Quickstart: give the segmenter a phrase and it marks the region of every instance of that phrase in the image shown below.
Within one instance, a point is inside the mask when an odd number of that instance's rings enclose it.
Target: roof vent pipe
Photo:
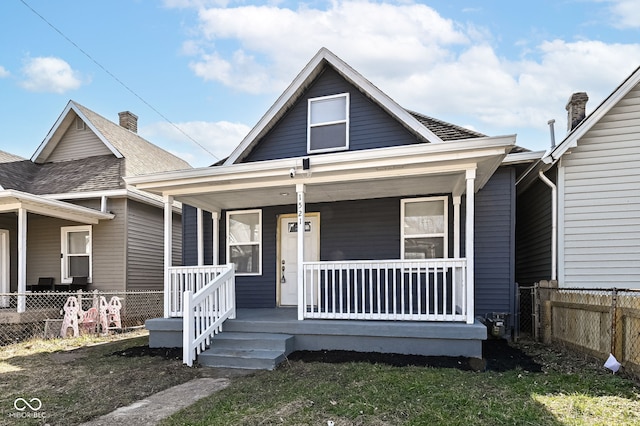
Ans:
[[[555,119],[550,119],[547,124],[549,125],[551,142],[551,148],[555,148],[556,143],[555,142],[555,134],[554,127]]]

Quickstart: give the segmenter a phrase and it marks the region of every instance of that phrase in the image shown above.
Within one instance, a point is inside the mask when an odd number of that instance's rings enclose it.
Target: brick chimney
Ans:
[[[573,94],[572,94],[566,106],[567,114],[567,131],[569,132],[582,122],[586,116],[586,104],[589,98],[586,92],[578,92]]]
[[[128,111],[118,113],[119,117],[119,125],[137,134],[137,124],[138,116]]]

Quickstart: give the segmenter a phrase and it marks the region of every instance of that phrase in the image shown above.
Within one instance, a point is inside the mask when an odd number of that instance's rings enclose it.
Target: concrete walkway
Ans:
[[[139,426],[156,425],[159,421],[192,404],[201,399],[227,387],[231,382],[226,378],[198,378],[159,392],[125,407],[120,408],[108,414],[82,424],[81,426],[107,426],[127,424]]]

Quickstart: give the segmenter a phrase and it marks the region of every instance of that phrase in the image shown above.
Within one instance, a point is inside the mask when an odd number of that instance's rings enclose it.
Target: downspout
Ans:
[[[551,280],[557,280],[557,186],[544,174],[543,170],[539,170],[539,177],[545,184],[551,188],[552,208],[552,228],[551,259],[552,263],[551,268]]]
[[[102,196],[101,199],[101,212],[104,213],[108,213],[107,208],[107,196]]]

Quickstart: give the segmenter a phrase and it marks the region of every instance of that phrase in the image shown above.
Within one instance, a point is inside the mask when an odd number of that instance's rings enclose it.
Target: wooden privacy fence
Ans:
[[[596,357],[606,359],[611,352],[627,371],[640,377],[640,290],[626,289],[584,289],[568,288],[558,289],[555,283],[540,282],[537,286],[538,330],[542,341],[546,343],[559,343]]]

